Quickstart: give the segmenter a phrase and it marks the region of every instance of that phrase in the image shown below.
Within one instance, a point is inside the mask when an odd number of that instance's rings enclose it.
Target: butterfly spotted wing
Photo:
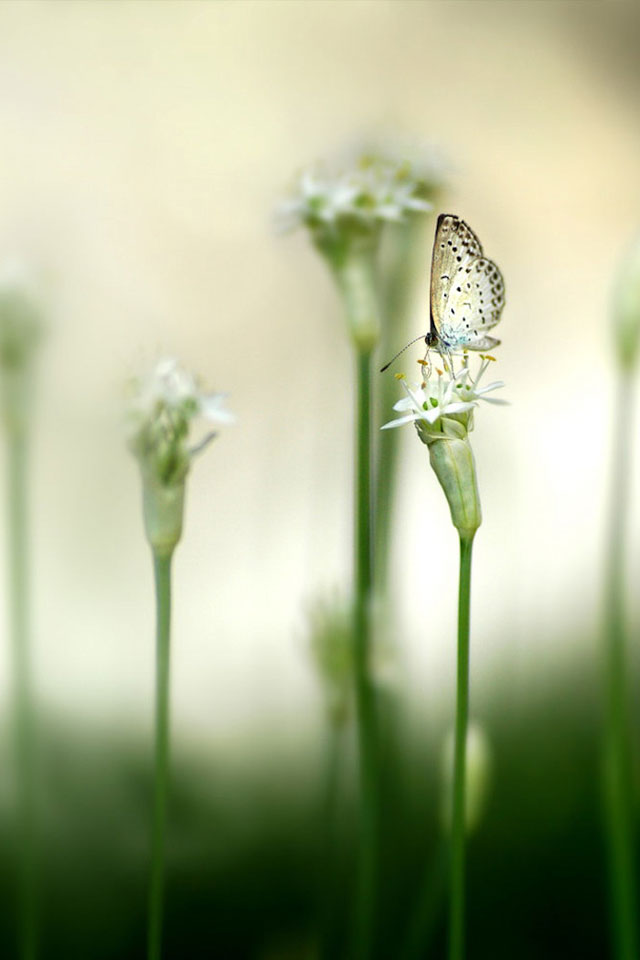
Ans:
[[[484,351],[497,346],[500,341],[486,334],[499,322],[505,301],[503,278],[496,264],[484,257],[482,247],[476,235],[464,221],[453,215],[443,214],[438,218],[432,258],[430,301],[430,330],[427,342],[450,353],[459,353],[467,350]]]

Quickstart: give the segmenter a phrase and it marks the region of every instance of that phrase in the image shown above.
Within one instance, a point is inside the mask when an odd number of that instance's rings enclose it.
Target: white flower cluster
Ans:
[[[416,182],[418,195],[426,199],[433,199],[436,194],[443,189],[451,170],[450,161],[438,144],[412,136],[395,133],[394,135],[380,135],[368,138],[368,149],[362,152],[368,156],[383,157],[386,162],[400,168],[410,170],[412,179]]]
[[[300,177],[291,197],[283,202],[278,212],[279,223],[284,230],[306,225],[312,228],[336,228],[345,224],[356,224],[369,229],[386,221],[402,221],[407,214],[432,210],[432,205],[420,196],[420,182],[413,176],[409,165],[362,157],[358,162],[338,173],[333,173],[319,169],[305,171]]]
[[[201,442],[189,448],[187,444],[192,419],[201,418],[212,424],[220,425],[232,422],[234,417],[225,409],[225,394],[206,393],[201,390],[195,377],[171,357],[159,361],[148,376],[134,381],[131,399],[127,413],[127,423],[130,447],[140,461],[144,472],[150,473],[157,482],[169,485],[184,480],[192,456],[202,450],[215,435],[215,431],[208,433]]]
[[[503,381],[495,381],[480,387],[481,379],[492,361],[484,356],[475,377],[471,377],[470,368],[465,365],[455,374],[438,371],[422,384],[411,387],[402,379],[402,383],[407,395],[395,404],[394,408],[401,416],[385,424],[382,429],[394,428],[409,423],[424,424],[427,429],[439,428],[438,424],[443,418],[462,419],[467,429],[471,429],[473,421],[470,415],[481,401],[493,404],[504,404],[508,401],[486,395],[504,386]]]

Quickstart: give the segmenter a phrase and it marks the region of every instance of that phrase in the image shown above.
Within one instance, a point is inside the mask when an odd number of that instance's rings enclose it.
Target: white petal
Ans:
[[[232,423],[236,421],[234,415],[225,409],[226,398],[227,394],[212,394],[201,396],[199,400],[199,408],[201,415],[212,422],[225,423]]]
[[[393,409],[397,411],[401,411],[411,409],[414,407],[414,402],[411,397],[403,397],[393,405]]]
[[[383,425],[380,429],[388,429],[397,427],[403,425],[407,423],[414,422],[419,418],[417,414],[412,414],[391,421]]]

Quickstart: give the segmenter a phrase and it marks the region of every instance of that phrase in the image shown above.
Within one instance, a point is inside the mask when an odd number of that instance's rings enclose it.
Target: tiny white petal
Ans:
[[[420,418],[416,414],[412,414],[387,422],[386,424],[382,425],[381,429],[388,429],[397,427],[405,424],[406,423],[413,422]]]

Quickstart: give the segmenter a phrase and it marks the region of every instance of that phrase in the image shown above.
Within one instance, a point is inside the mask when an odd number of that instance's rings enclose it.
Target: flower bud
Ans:
[[[181,538],[184,512],[185,482],[164,485],[149,477],[143,477],[143,508],[145,531],[148,541],[155,553],[162,555],[171,554]]]
[[[421,429],[422,424],[417,424],[418,432],[423,442],[428,445],[430,462],[444,492],[450,508],[452,522],[458,531],[462,539],[472,540],[481,523],[482,518],[475,463],[465,424],[451,417],[444,417],[439,421],[442,427],[442,433],[435,433],[427,429]]]
[[[640,239],[638,237],[623,266],[619,277],[615,295],[614,318],[615,343],[618,360],[622,368],[628,371],[634,370],[637,361],[640,344]]]
[[[2,415],[9,430],[21,430],[25,425],[30,410],[32,363],[42,336],[43,325],[40,310],[33,292],[32,284],[25,268],[17,262],[7,262],[0,271],[0,374]]]
[[[380,322],[375,263],[375,246],[368,238],[363,242],[351,241],[342,256],[330,258],[337,284],[343,297],[349,334],[356,348],[362,352],[370,352],[376,345],[380,336]]]
[[[490,743],[482,728],[475,724],[470,724],[467,731],[465,761],[465,830],[469,834],[477,827],[483,816],[492,776],[493,761]],[[442,813],[444,822],[449,829],[451,821],[455,741],[455,736],[452,729],[445,739],[442,755],[442,763],[444,787],[442,797]]]

